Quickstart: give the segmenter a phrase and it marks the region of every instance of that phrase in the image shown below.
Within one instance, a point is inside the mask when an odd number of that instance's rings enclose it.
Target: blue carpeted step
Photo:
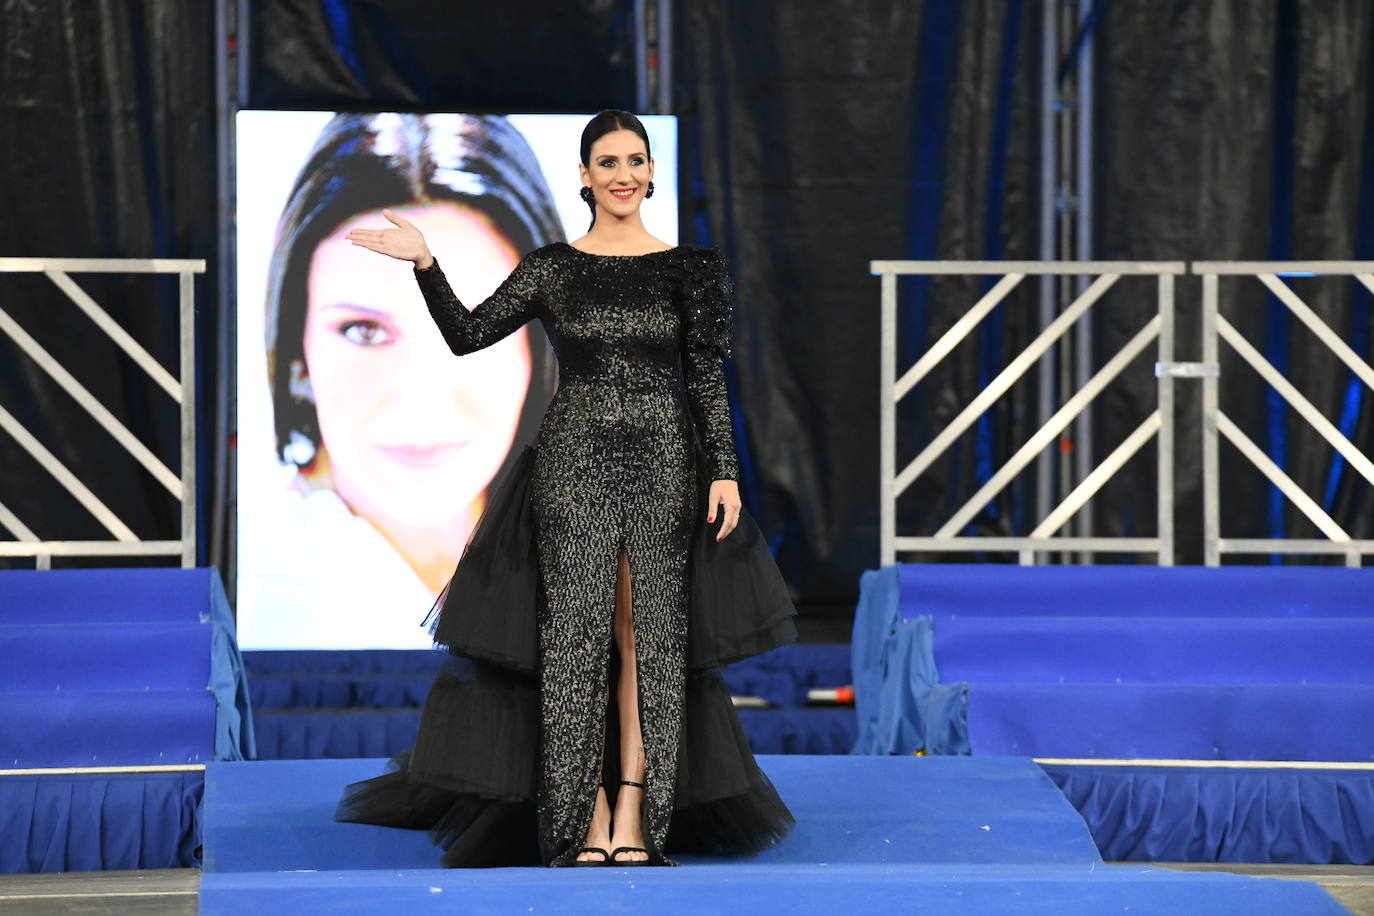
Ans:
[[[6,690],[67,691],[138,689],[172,683],[205,685],[210,676],[209,628],[191,615],[191,621],[130,621],[110,622],[65,620],[49,624],[0,624],[0,658],[5,661],[3,682]]]
[[[186,569],[135,569],[0,570],[0,605],[6,624],[49,624],[76,621],[84,623],[115,622],[184,622],[188,620],[210,624],[212,594],[218,586],[218,572],[210,568]]]
[[[837,913],[1042,914],[1050,915],[1119,913],[1148,916],[1206,913],[1214,916],[1343,916],[1348,912],[1315,883],[1224,874],[1192,874],[1145,866],[907,865],[846,864],[775,866],[741,862],[630,870],[619,868],[579,869],[571,876],[554,869],[320,871],[307,873],[206,873],[199,884],[200,912],[209,916],[221,914],[375,913],[422,914],[479,913],[640,914],[648,912],[713,914],[734,913],[832,916]]]
[[[839,755],[849,753],[857,740],[858,724],[854,707],[829,707],[797,708],[782,707],[774,709],[741,709],[737,711],[754,754],[796,754]]]
[[[7,769],[57,767],[205,763],[213,754],[215,735],[215,697],[202,686],[191,688],[154,688],[134,690],[32,691],[2,691],[0,700],[0,766]]]
[[[1374,618],[1341,618],[1027,617],[959,616],[937,617],[933,624],[935,656],[942,682],[1218,684],[1360,684],[1370,682],[1374,655]]]
[[[0,759],[6,767],[112,766],[203,762],[218,754],[230,760],[254,753],[239,655],[234,645],[232,616],[216,569],[153,569],[0,570]]]
[[[901,564],[898,568],[900,608],[903,616],[1010,616],[1275,617],[1374,617],[1374,570],[1367,568],[1276,566],[1178,567],[1136,566],[1010,566],[998,564]]]
[[[285,672],[273,674],[254,674],[249,681],[252,703],[255,708],[352,708],[422,706],[434,677],[434,672],[405,673],[353,672],[340,673]],[[832,688],[849,684],[849,664],[842,668],[806,670],[768,668],[739,662],[723,671],[727,688],[736,696],[758,696],[777,705],[802,706],[807,703],[807,692],[814,687]]]
[[[329,759],[391,756],[414,745],[422,711],[417,706],[391,709],[255,709],[254,716],[259,760]]]
[[[259,760],[310,759],[389,756],[412,746],[418,729],[421,709],[408,707],[391,709],[256,709],[254,715]],[[778,754],[845,754],[853,747],[858,732],[854,709],[847,707],[820,707],[812,708],[739,709],[742,724],[755,753]]]
[[[1022,754],[1040,757],[1087,757],[1318,761],[1374,761],[1374,686],[1060,684],[973,682],[968,689],[969,734],[975,754]]]
[[[291,650],[244,652],[254,708],[400,707],[422,705],[434,675],[443,662],[444,654],[427,650],[379,650],[317,651]],[[737,696],[758,696],[774,704],[784,706],[805,706],[810,688],[833,688],[852,684],[850,646],[846,644],[793,644],[727,666],[723,672],[727,687]]]
[[[248,680],[254,708],[287,708],[306,709],[400,707],[421,707],[434,680],[434,671],[410,673],[299,673],[255,674]]]

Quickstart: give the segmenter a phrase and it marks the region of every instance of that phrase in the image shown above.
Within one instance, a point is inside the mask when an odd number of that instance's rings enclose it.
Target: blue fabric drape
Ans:
[[[200,817],[204,780],[203,771],[187,772],[13,776],[0,779],[0,873],[10,873],[168,868],[191,867],[199,864]]]
[[[252,706],[245,666],[236,641],[236,624],[217,571],[208,570],[210,615],[212,623],[210,677],[207,689],[214,695],[216,710],[215,723],[214,756],[216,760],[234,760],[255,759],[257,755],[252,714]]]
[[[900,587],[899,567],[895,565],[863,573],[852,644],[858,736],[850,752],[856,754],[907,754],[921,750],[929,754],[969,754],[966,684],[940,684],[933,653],[932,617],[902,618],[899,605]]]
[[[1169,768],[1047,765],[1043,767],[1087,821],[1105,861],[1150,861],[1374,864],[1374,774],[1367,771],[1328,771],[1265,769]]]

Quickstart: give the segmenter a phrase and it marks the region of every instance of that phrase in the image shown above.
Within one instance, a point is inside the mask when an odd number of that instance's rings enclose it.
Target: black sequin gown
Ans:
[[[683,246],[638,256],[594,255],[559,241],[528,253],[491,296],[470,312],[455,297],[438,264],[415,274],[431,314],[453,352],[463,355],[490,345],[538,317],[558,354],[560,382],[535,439],[497,484],[450,581],[426,621],[449,660],[428,694],[415,747],[393,758],[384,774],[346,787],[336,819],[430,830],[446,865],[571,864],[586,838],[600,782],[614,805],[618,781],[618,721],[610,684],[618,666],[612,630],[619,552],[629,555],[644,760],[643,831],[652,864],[676,865],[667,852],[752,853],[784,837],[794,818],[754,760],[719,671],[722,665],[795,639],[794,608],[755,522],[745,510],[732,534],[716,543],[720,519],[705,523],[705,496],[713,479],[737,479],[738,468],[720,359],[730,354],[731,283],[722,254],[715,247]]]

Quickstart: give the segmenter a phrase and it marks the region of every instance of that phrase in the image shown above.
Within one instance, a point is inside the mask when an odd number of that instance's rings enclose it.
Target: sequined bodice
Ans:
[[[678,299],[666,275],[654,265],[678,253],[677,248],[638,256],[593,255],[563,244],[564,269],[551,276],[545,323],[559,360],[561,384],[597,383],[648,388],[665,388],[676,385],[681,344],[681,324]]]

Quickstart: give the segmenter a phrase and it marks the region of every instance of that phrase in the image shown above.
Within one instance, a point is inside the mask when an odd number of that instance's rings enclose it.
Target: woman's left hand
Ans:
[[[719,542],[730,533],[737,525],[742,505],[736,481],[729,479],[720,479],[712,482],[709,491],[706,510],[708,522],[714,521],[717,508],[722,506],[724,514],[721,527],[715,539]]]

